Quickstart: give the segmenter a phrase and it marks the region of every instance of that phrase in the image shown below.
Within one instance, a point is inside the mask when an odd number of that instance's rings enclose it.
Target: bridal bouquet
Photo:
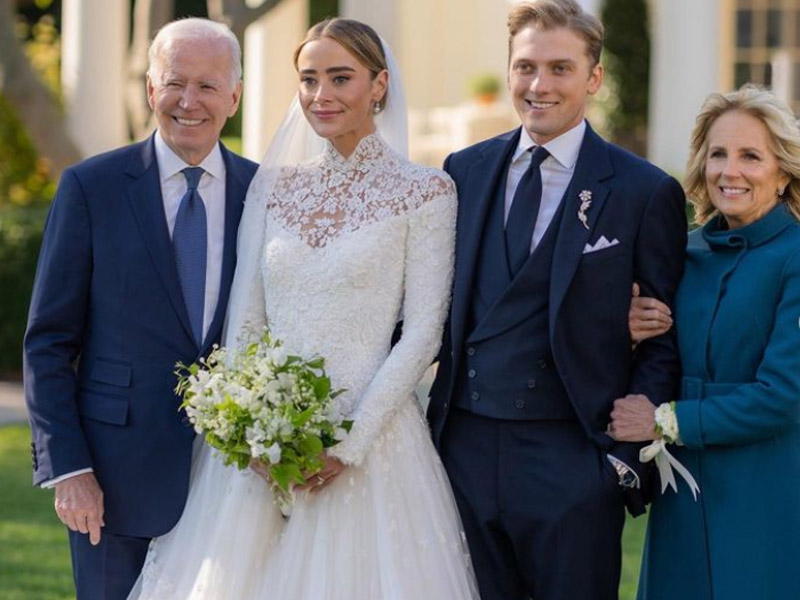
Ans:
[[[273,339],[266,328],[261,339],[237,350],[216,347],[209,357],[187,367],[179,362],[176,374],[180,378],[175,391],[183,398],[182,406],[198,434],[204,434],[206,442],[220,453],[225,464],[245,469],[252,459],[262,460],[268,467],[272,489],[283,510],[292,503],[292,484],[305,484],[306,478],[323,469],[323,451],[345,438],[353,422],[344,420],[332,400],[344,390],[332,391],[330,379],[325,375],[323,357],[304,358],[287,354],[279,340]]]

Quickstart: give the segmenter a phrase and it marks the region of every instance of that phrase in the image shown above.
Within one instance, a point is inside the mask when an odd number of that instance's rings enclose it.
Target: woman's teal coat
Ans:
[[[686,270],[676,300],[676,318],[683,372],[682,388],[676,410],[683,447],[668,447],[696,478],[701,492],[696,502],[684,481],[680,480],[677,494],[669,489],[652,504],[639,591],[640,600],[777,600],[800,599],[800,225],[782,204],[759,220],[737,230],[721,230],[719,217],[690,235]]]

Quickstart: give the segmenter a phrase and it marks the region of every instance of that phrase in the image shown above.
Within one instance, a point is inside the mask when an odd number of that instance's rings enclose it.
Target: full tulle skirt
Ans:
[[[223,466],[208,450],[200,450],[185,513],[174,530],[153,543],[143,574],[130,600],[256,600],[470,600],[479,596],[450,484],[429,437],[427,426],[413,397],[390,420],[361,465],[348,467],[334,482],[318,493],[299,493],[289,520],[283,520],[265,483],[256,476]]]

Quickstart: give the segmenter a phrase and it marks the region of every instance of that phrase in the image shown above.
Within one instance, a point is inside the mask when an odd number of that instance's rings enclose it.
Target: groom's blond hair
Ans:
[[[520,2],[513,7],[508,16],[509,44],[509,56],[510,58],[514,37],[525,28],[531,26],[544,30],[550,30],[558,28],[567,28],[583,39],[586,45],[586,53],[591,62],[593,67],[599,64],[603,45],[604,33],[604,28],[600,20],[589,13],[585,12],[575,0],[536,0]]]

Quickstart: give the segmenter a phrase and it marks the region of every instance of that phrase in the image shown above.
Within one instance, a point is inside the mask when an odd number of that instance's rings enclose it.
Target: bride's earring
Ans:
[[[375,102],[373,106],[373,113],[376,115],[380,113],[382,109],[380,102]]]

